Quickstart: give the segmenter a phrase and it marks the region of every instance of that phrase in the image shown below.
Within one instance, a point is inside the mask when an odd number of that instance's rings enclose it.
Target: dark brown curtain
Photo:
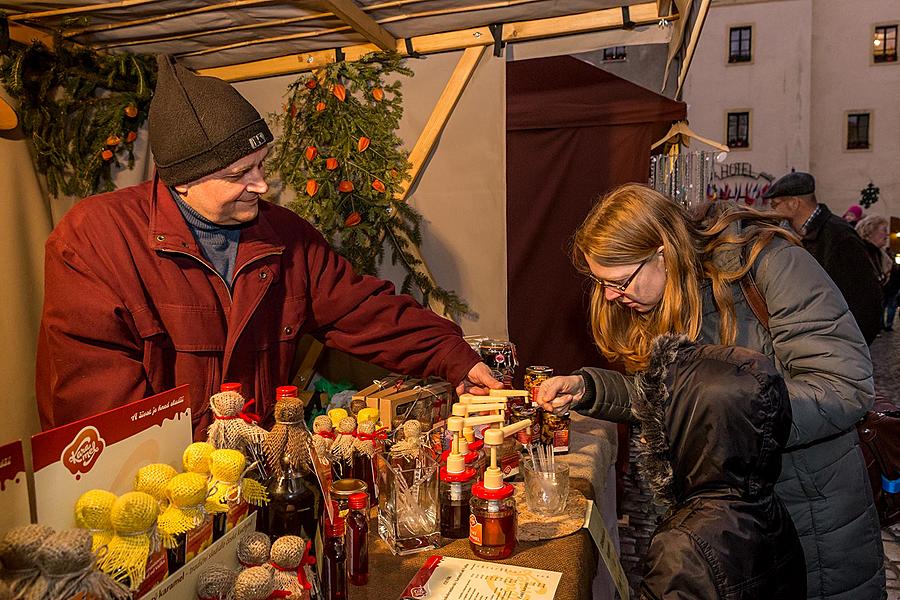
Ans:
[[[651,144],[665,134],[672,121],[686,118],[686,105],[675,102],[576,59],[566,56],[513,62],[507,64],[507,221],[508,323],[510,339],[516,343],[521,364],[519,381],[526,365],[549,364],[559,373],[567,373],[582,366],[602,364],[589,332],[589,281],[574,270],[569,255],[572,235],[598,197],[614,187],[627,182],[647,182]]]

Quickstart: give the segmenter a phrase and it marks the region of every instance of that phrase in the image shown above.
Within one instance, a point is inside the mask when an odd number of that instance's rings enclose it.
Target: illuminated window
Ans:
[[[897,62],[897,43],[898,25],[875,26],[873,44],[873,59],[875,63],[888,63]]]

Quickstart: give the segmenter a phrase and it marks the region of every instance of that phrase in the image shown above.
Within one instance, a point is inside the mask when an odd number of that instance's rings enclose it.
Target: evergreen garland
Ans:
[[[284,112],[271,116],[280,132],[267,168],[296,193],[296,199],[289,204],[290,208],[315,225],[340,253],[361,273],[374,274],[384,259],[384,239],[389,240],[392,264],[401,263],[407,272],[401,288],[401,293],[411,293],[414,285],[420,291],[425,305],[434,300],[443,305],[445,315],[455,319],[471,311],[458,295],[436,285],[423,264],[409,249],[421,244],[421,216],[401,198],[402,184],[410,178],[408,157],[396,132],[402,113],[401,82],[385,83],[385,78],[395,74],[412,76],[397,53],[372,53],[354,62],[335,62],[300,78],[289,86]]]
[[[0,65],[0,79],[7,91],[19,104],[18,112],[23,130],[33,141],[36,167],[46,176],[50,194],[56,196],[63,194],[81,197],[114,189],[111,166],[134,168],[133,146],[140,128],[146,119],[155,79],[155,62],[152,57],[125,53],[101,54],[57,39],[53,52],[38,43],[28,46],[9,46]]]

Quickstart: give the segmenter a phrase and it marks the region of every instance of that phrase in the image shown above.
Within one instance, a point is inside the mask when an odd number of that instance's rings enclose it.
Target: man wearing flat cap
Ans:
[[[882,298],[880,286],[863,241],[847,222],[832,213],[826,205],[817,202],[815,195],[815,178],[808,173],[792,172],[775,181],[763,195],[770,203],[772,210],[789,221],[792,228],[802,239],[803,245],[816,259],[841,291],[867,342],[871,345],[881,328]]]
[[[223,381],[238,382],[263,416],[271,415],[275,387],[292,382],[300,337],[308,332],[326,344],[391,370],[414,375],[437,375],[464,389],[501,386],[464,339],[458,326],[420,306],[412,297],[395,295],[392,283],[357,274],[311,225],[289,210],[260,199],[268,188],[262,167],[273,135],[255,108],[228,83],[211,77],[201,77],[161,55],[157,83],[149,114],[149,136],[156,166],[154,180],[80,201],[57,226],[46,243],[45,298],[38,345],[36,388],[42,428],[58,426],[184,384],[189,384],[195,438],[203,438],[211,417],[207,401]]]

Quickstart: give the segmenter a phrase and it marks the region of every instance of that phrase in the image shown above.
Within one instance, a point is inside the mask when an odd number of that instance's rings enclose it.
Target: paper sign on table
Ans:
[[[30,515],[29,496],[24,461],[22,444],[20,440],[0,446],[0,505],[3,509],[0,513],[0,536],[14,527],[30,524],[31,520]]]
[[[496,598],[515,598],[519,600],[553,600],[562,574],[557,572],[521,567],[499,563],[438,556],[430,556],[404,591],[401,600],[456,600],[462,598],[469,600],[486,600]]]
[[[629,600],[630,594],[629,583],[619,560],[618,553],[610,535],[607,530],[600,511],[596,507],[592,500],[588,500],[588,505],[585,518],[584,528],[588,529],[612,578],[621,599]]]
[[[135,476],[140,467],[153,463],[167,463],[181,471],[182,452],[192,440],[192,431],[189,390],[187,384],[173,389],[61,427],[32,436],[32,448],[37,518],[39,523],[58,529],[75,527],[73,506],[81,494],[92,489],[103,489],[119,495],[132,490]]]

